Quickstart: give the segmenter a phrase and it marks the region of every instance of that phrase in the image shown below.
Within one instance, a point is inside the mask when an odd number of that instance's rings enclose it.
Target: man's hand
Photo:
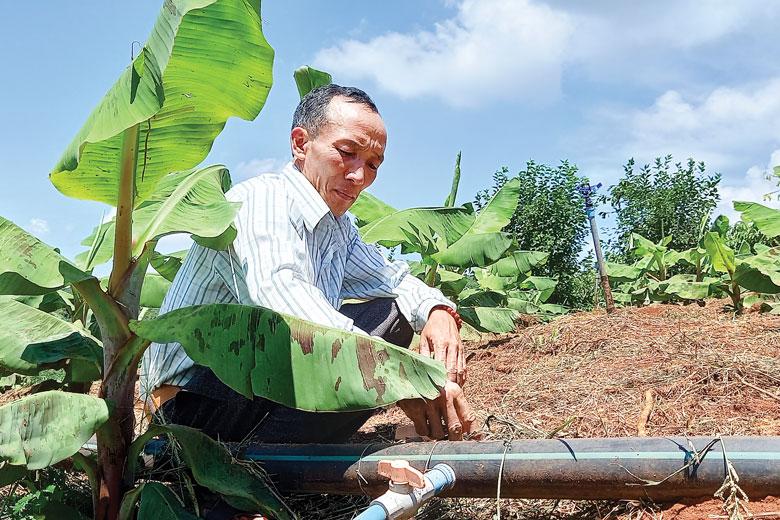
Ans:
[[[447,370],[448,379],[462,387],[465,383],[466,373],[465,353],[457,325],[454,318],[446,311],[441,309],[433,309],[420,335],[420,353],[425,356],[429,356],[433,353],[435,359],[444,363]]]
[[[447,381],[439,397],[432,401],[421,399],[411,399],[401,400],[397,404],[412,421],[418,435],[439,439],[444,439],[446,428],[448,441],[463,440],[463,435],[473,431],[473,424],[476,418],[467,402],[463,391],[460,386],[455,383]]]

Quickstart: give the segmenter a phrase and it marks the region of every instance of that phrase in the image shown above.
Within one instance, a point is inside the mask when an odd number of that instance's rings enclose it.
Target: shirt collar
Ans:
[[[322,197],[319,193],[304,175],[296,168],[292,162],[288,162],[284,167],[282,171],[285,176],[294,188],[298,197],[293,198],[294,204],[300,213],[305,226],[311,232],[330,210]]]

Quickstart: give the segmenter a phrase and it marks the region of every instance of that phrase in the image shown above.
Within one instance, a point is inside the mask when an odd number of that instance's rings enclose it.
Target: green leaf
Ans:
[[[55,291],[72,283],[77,283],[92,278],[90,274],[86,273],[78,268],[52,248],[26,232],[8,220],[0,216],[0,294],[21,295],[41,295]]]
[[[129,460],[134,462],[128,466],[131,472],[134,468],[134,463],[145,443],[154,435],[166,434],[173,435],[180,448],[179,453],[185,464],[189,467],[196,482],[200,485],[222,495],[229,504],[241,510],[254,510],[280,520],[286,520],[292,518],[281,501],[268,485],[249,464],[237,461],[224,446],[198,430],[184,426],[171,424],[169,425],[152,425],[146,433],[134,441],[129,451]]]
[[[497,307],[506,304],[507,298],[505,294],[489,290],[487,291],[481,291],[470,293],[459,302],[459,306],[472,307]]]
[[[745,289],[761,293],[774,294],[780,293],[780,266],[774,258],[761,255],[758,255],[737,261],[736,269],[732,279]]]
[[[90,336],[88,332],[54,316],[13,300],[0,302],[0,369],[26,375],[34,375],[51,368],[54,363],[73,358],[85,360],[98,369],[102,368],[103,352],[95,339]]]
[[[533,289],[539,292],[536,300],[537,303],[542,303],[547,301],[553,293],[558,282],[555,278],[545,277],[531,276],[520,282],[518,287],[521,289]]]
[[[118,191],[120,143],[125,129],[140,125],[136,180],[137,200],[142,201],[154,192],[157,182],[168,173],[194,167],[207,156],[215,139],[231,115],[250,120],[256,117],[264,104],[272,83],[273,51],[263,36],[259,12],[244,0],[172,0],[165,2],[150,36],[136,60],[120,77],[89,117],[50,174],[51,181],[65,195],[115,205]]]
[[[516,329],[516,322],[520,315],[518,311],[509,308],[485,307],[459,307],[458,312],[464,321],[476,329],[481,332],[490,332],[499,333],[514,332]]]
[[[780,210],[773,209],[754,202],[746,202],[734,201],[734,209],[741,213],[741,217],[743,221],[754,222],[759,231],[769,238],[780,236]]]
[[[443,205],[446,207],[454,207],[455,205],[461,174],[461,170],[460,166],[462,153],[463,152],[459,151],[456,157],[456,161],[453,175],[453,179],[450,192],[448,196]]]
[[[226,201],[223,190],[223,185],[230,176],[223,166],[216,165],[200,169],[172,173],[164,177],[159,183],[155,191],[133,211],[133,256],[140,255],[146,243],[174,233],[190,233],[195,237],[218,237],[224,234],[231,226],[240,204]],[[115,224],[113,220],[98,227],[81,244],[86,245],[92,244],[96,236],[101,235],[105,237],[100,243],[93,255],[92,265],[99,265],[110,260],[113,255]],[[76,259],[85,260],[87,252],[82,254]]]
[[[544,264],[549,257],[549,253],[537,251],[514,251],[511,255],[499,260],[489,268],[492,273],[499,276],[514,277],[529,273],[533,268]]]
[[[301,99],[312,90],[318,87],[327,85],[332,83],[332,77],[329,73],[315,69],[309,66],[302,66],[294,71],[294,79]]]
[[[469,282],[469,279],[458,273],[442,269],[437,270],[436,285],[446,297],[457,299],[460,294]]]
[[[659,288],[665,293],[676,296],[683,299],[696,300],[704,299],[711,296],[714,286],[720,281],[716,278],[706,278],[700,282],[696,282],[695,275],[681,274],[677,274],[659,284]]]
[[[159,309],[162,305],[163,300],[167,292],[171,285],[171,282],[162,276],[151,273],[146,273],[143,284],[140,297],[140,306],[143,307]]]
[[[167,487],[163,484],[158,482],[147,482],[140,485],[140,495],[137,499],[140,503],[137,520],[197,520],[198,517],[185,510],[177,496]],[[136,497],[130,497],[131,500]]]
[[[355,410],[373,408],[393,403],[401,399],[423,397],[431,399],[436,398],[446,379],[443,364],[378,339],[319,325],[263,308],[230,304],[210,304],[179,309],[150,320],[131,322],[130,329],[143,338],[160,343],[179,342],[194,363],[209,366],[224,383],[248,398],[258,395],[289,407],[314,411]]]
[[[386,247],[391,247],[401,244],[407,244],[410,251],[426,253],[432,248],[435,250],[457,241],[471,226],[475,218],[473,207],[457,207],[455,208],[413,208],[397,212],[369,223],[360,228],[360,233],[364,241],[368,243],[377,243]]]
[[[433,259],[440,264],[457,266],[463,268],[475,266],[481,267],[493,263],[503,256],[513,243],[511,236],[500,231],[508,225],[517,206],[520,188],[520,179],[516,178],[507,182],[501,188],[482,209],[476,216],[468,230],[454,243],[449,242],[446,248],[440,250],[437,254],[433,255]]]
[[[24,466],[28,469],[41,469],[67,458],[80,449],[83,445],[108,418],[109,410],[106,401],[87,395],[54,391],[49,391],[26,397],[0,407],[0,464],[6,462],[11,465]]]
[[[431,256],[433,260],[442,265],[464,268],[475,267],[482,267],[490,265],[502,258],[513,245],[514,241],[508,233],[485,233],[473,235],[466,234],[450,246]]]
[[[707,232],[704,237],[704,245],[710,258],[713,267],[716,271],[729,274],[733,278],[736,267],[734,251],[727,246],[718,233],[714,232]]]
[[[179,270],[188,251],[186,250],[176,252],[167,254],[162,254],[157,252],[153,252],[150,263],[156,272],[172,283]]]
[[[473,271],[478,284],[482,289],[496,291],[504,291],[509,287],[513,286],[517,281],[517,276],[499,276],[493,273],[492,270],[488,269],[475,268]]]
[[[639,278],[644,272],[644,270],[633,265],[629,265],[611,262],[605,262],[605,264],[610,281],[614,283],[630,282]]]
[[[369,223],[374,222],[397,212],[397,210],[364,190],[360,194],[349,210],[356,218],[358,227],[362,227]]]
[[[23,478],[27,473],[27,469],[23,466],[18,466],[0,463],[0,488],[7,486]]]

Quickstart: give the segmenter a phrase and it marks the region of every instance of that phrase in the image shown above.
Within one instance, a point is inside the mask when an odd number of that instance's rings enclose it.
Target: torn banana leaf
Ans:
[[[376,338],[319,325],[261,307],[232,304],[210,304],[179,309],[150,320],[131,321],[130,329],[144,339],[160,343],[179,342],[195,363],[210,367],[224,383],[248,398],[257,395],[287,406],[309,411],[328,411],[369,409],[391,404],[402,399],[423,397],[430,399],[437,397],[446,380],[446,371],[441,363]]]

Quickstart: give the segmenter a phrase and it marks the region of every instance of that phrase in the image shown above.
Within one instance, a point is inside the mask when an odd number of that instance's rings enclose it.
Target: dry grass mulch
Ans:
[[[728,435],[780,435],[780,317],[750,312],[738,317],[724,310],[724,302],[715,300],[704,306],[654,305],[642,308],[624,308],[611,315],[599,311],[569,315],[545,324],[532,325],[515,334],[499,336],[468,344],[469,372],[466,390],[471,405],[478,411],[485,436],[492,439],[544,437],[557,430],[557,437],[588,437]],[[696,504],[661,505],[632,502],[583,502],[536,500],[502,500],[501,519],[689,519],[723,515],[720,501],[712,500]],[[492,519],[496,513],[495,499],[440,501],[418,518],[459,518]],[[398,409],[390,409],[372,418],[363,431],[377,431],[386,436],[395,426],[409,423]],[[757,518],[780,518],[780,500],[770,497],[748,505]],[[642,410],[652,410],[647,420],[640,420]]]

